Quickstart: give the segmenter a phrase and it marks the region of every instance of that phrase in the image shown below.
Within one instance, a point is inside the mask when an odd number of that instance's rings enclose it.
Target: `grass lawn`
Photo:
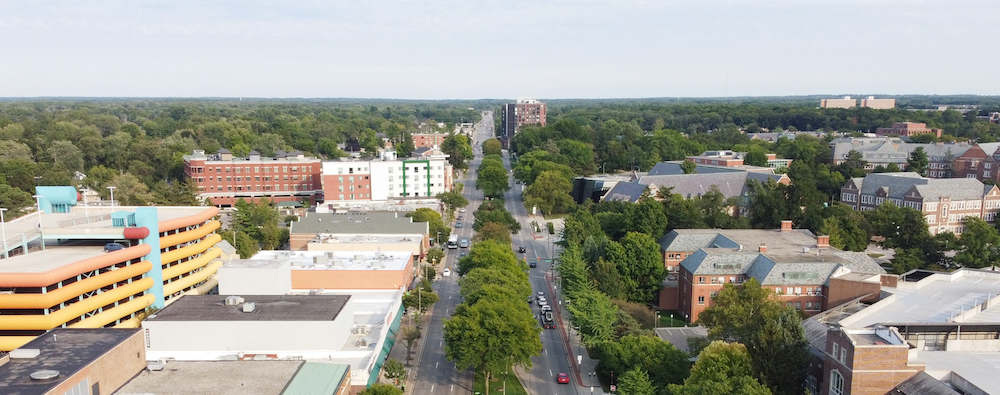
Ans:
[[[506,378],[506,390],[508,395],[528,395],[524,388],[521,385],[514,373],[511,371]],[[491,394],[503,394],[503,375],[496,375],[490,383],[490,390]],[[474,384],[474,394],[481,394],[486,395],[485,392],[484,375],[478,371],[475,375]]]
[[[660,318],[659,327],[679,327],[690,326],[681,318],[681,314],[674,311],[664,310],[660,312]],[[673,318],[671,318],[671,314],[673,314]]]

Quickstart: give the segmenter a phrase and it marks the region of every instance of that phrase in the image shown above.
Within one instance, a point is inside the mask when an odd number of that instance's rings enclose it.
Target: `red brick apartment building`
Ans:
[[[725,284],[743,284],[752,277],[764,287],[773,290],[783,302],[809,315],[816,314],[828,308],[833,293],[839,299],[878,292],[879,276],[886,272],[864,253],[843,251],[829,246],[829,236],[815,236],[806,230],[793,230],[791,221],[784,221],[780,230],[674,229],[660,241],[666,267],[671,273],[660,296],[660,308],[676,310],[691,322],[697,321],[699,314],[713,304],[712,300]],[[845,279],[844,286],[831,290],[830,285],[835,278]]]
[[[305,157],[301,151],[287,153],[280,151],[273,157],[263,157],[256,151],[251,151],[247,158],[235,158],[229,150],[222,149],[216,154],[206,154],[201,150],[195,150],[193,154],[184,156],[186,177],[198,188],[199,198],[209,199],[214,206],[231,206],[240,198],[249,201],[255,201],[265,198],[278,202],[308,199],[315,201],[317,195],[322,194],[321,159]]]
[[[894,123],[891,128],[876,128],[876,135],[881,136],[885,136],[896,135],[904,137],[910,137],[929,133],[934,135],[935,137],[940,138],[942,134],[942,129],[937,129],[927,128],[926,123],[901,122],[899,123]]]
[[[973,145],[961,155],[955,158],[952,164],[952,175],[956,178],[975,178],[981,181],[991,180],[995,183],[1000,184],[1000,169],[997,168],[1000,163],[1000,143],[982,143]]]
[[[891,202],[900,207],[909,207],[922,212],[932,235],[948,231],[960,235],[964,229],[964,217],[977,217],[991,223],[995,222],[997,213],[1000,209],[1000,189],[992,185],[986,185],[974,178],[930,179],[911,172],[870,174],[862,178],[851,178],[842,189],[841,201],[860,211],[873,210],[880,205]]]
[[[441,147],[444,141],[448,136],[447,134],[439,133],[421,133],[419,134],[413,134],[412,139],[415,149]]]

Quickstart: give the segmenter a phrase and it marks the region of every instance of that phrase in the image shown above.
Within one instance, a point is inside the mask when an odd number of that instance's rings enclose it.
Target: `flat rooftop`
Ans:
[[[916,361],[926,363],[925,372],[937,379],[946,381],[951,378],[946,377],[950,371],[963,378],[988,394],[1000,394],[1000,380],[996,380],[1000,372],[1000,353],[980,353],[933,351],[920,351],[917,356]]]
[[[325,244],[375,244],[398,243],[407,243],[418,244],[422,242],[422,235],[417,233],[409,235],[355,235],[329,234],[321,233],[311,242]]]
[[[295,361],[272,360],[274,361],[229,361],[195,362],[168,361],[163,370],[159,371],[144,370],[115,393],[119,395],[143,394],[170,395],[268,395],[280,394],[305,362]]]
[[[93,329],[64,329],[60,328],[39,336],[18,349],[39,349],[39,356],[29,359],[11,359],[6,364],[0,365],[0,394],[9,395],[22,395],[43,394],[53,389],[67,378],[76,373],[127,339],[139,333],[140,329],[111,329],[107,328]],[[39,370],[54,370],[61,372],[59,376],[46,382],[34,381],[29,378],[29,374]]]
[[[16,255],[6,259],[0,259],[0,273],[42,273],[86,259],[105,254],[102,241],[101,246],[93,245],[81,245],[47,246],[45,250],[38,251],[22,255]]]
[[[240,295],[244,302],[234,306],[224,304],[227,296],[219,295],[185,295],[148,318],[149,321],[333,321],[352,297],[348,295]],[[248,313],[242,312],[245,303],[254,303],[254,311]]]
[[[842,325],[857,328],[880,324],[890,325],[903,324],[922,324],[945,323],[956,316],[979,306],[989,298],[993,298],[1000,294],[1000,272],[992,272],[966,269],[956,272],[931,275],[918,282],[902,282],[895,288],[883,287],[883,291],[891,293],[893,297],[884,299],[849,318],[841,321]],[[1000,322],[1000,321],[982,321],[1000,315],[1000,306],[996,306],[980,312],[964,322]]]
[[[309,213],[295,222],[291,222],[290,233],[295,234],[347,234],[351,235],[366,234],[428,234],[428,223],[414,222],[403,212],[380,212],[370,211],[368,212],[328,213]]]
[[[366,252],[352,251],[271,251],[260,251],[251,258],[237,261],[251,261],[244,264],[250,267],[254,265],[253,261],[271,261],[276,265],[287,261],[291,266],[291,270],[403,270],[412,258],[411,252],[407,251]]]

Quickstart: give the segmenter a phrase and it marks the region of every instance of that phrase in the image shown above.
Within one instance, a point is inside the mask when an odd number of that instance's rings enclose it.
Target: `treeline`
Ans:
[[[182,157],[197,149],[213,153],[224,147],[240,157],[255,149],[267,157],[279,151],[301,150],[309,155],[331,158],[346,155],[337,145],[343,143],[348,150],[372,155],[385,143],[376,133],[384,133],[404,157],[413,149],[410,135],[420,130],[451,130],[455,123],[479,121],[479,108],[488,108],[494,104],[477,102],[323,101],[123,99],[119,100],[0,100],[0,204],[20,215],[20,208],[30,206],[35,186],[83,184],[108,197],[106,186],[116,186],[115,198],[128,205],[196,205],[194,188],[184,182]],[[459,142],[451,143],[458,165],[472,155],[467,140],[464,146]],[[72,180],[77,171],[87,175],[81,183]],[[440,129],[437,122],[447,123]]]

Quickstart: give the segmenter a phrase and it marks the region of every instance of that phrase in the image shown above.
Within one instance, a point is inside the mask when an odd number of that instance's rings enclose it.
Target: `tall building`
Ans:
[[[853,108],[857,106],[857,99],[853,99],[849,96],[845,96],[841,99],[821,99],[821,108]]]
[[[537,100],[526,97],[520,97],[513,103],[504,104],[502,107],[501,118],[502,121],[501,128],[502,143],[506,146],[516,133],[521,126],[528,125],[535,125],[546,126],[546,118],[547,108],[546,104]]]
[[[895,99],[877,99],[873,96],[868,96],[868,99],[861,99],[861,107],[876,109],[891,109],[895,108]]]
[[[40,188],[42,207],[48,210],[44,214],[27,216],[5,223],[5,234],[11,239],[23,239],[23,245],[7,245],[12,251],[30,251],[0,261],[0,350],[11,350],[54,328],[135,328],[147,307],[161,308],[183,293],[207,293],[215,286],[214,274],[221,265],[222,249],[216,245],[222,240],[215,232],[221,224],[213,218],[220,212],[214,207],[78,207],[74,193],[57,193],[61,190],[74,190],[72,186]]]
[[[993,224],[1000,209],[1000,189],[993,185],[986,185],[974,178],[930,179],[911,172],[900,173],[874,173],[862,178],[851,178],[842,189],[841,201],[860,211],[874,210],[878,206],[890,202],[899,207],[913,208],[923,213],[930,232],[933,236],[946,231],[961,234],[964,229],[964,217],[976,217]]]
[[[315,200],[315,196],[322,192],[321,179],[321,163],[320,159],[305,156],[300,150],[289,153],[278,151],[274,157],[263,157],[256,151],[251,151],[247,158],[236,158],[229,150],[220,149],[217,154],[207,154],[202,150],[195,150],[193,154],[184,156],[186,177],[197,187],[200,198],[210,200],[213,205],[222,206],[231,206],[240,198],[249,201],[255,201],[266,198],[276,202],[295,201],[306,199]]]

